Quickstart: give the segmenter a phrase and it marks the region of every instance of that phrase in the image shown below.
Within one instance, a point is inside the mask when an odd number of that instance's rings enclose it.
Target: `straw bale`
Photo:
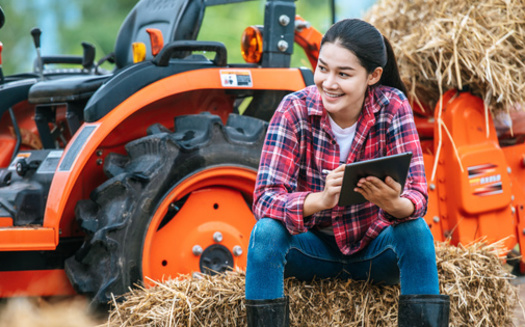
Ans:
[[[133,289],[119,300],[115,298],[106,326],[246,326],[244,299],[245,272],[238,270],[221,275],[192,278],[187,276],[157,284],[153,287]],[[512,312],[517,303],[521,304],[516,289],[510,282],[513,277],[507,273],[498,254],[498,246],[475,243],[466,247],[456,247],[440,242],[436,248],[436,254],[442,294],[448,294],[451,298],[451,326],[513,326]],[[397,326],[397,303],[400,292],[399,286],[380,286],[361,281],[326,279],[309,282],[302,282],[290,278],[285,280],[285,291],[290,299],[291,326]]]
[[[33,298],[12,298],[2,304],[0,310],[0,327],[92,327],[105,321],[101,317],[97,317],[93,313],[89,311],[89,304],[85,298],[75,298],[67,297],[55,299]]]
[[[397,57],[401,75],[409,91],[409,98],[418,101],[432,110],[440,97],[440,87],[445,91],[452,88],[462,89],[466,86],[475,94],[481,97],[492,112],[516,110],[525,110],[525,0],[379,0],[363,18],[378,28],[391,42]]]

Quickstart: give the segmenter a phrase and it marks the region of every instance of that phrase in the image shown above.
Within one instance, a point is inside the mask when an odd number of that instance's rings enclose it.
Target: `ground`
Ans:
[[[517,277],[514,281],[513,279],[512,284],[516,285],[519,289],[519,297],[521,301],[523,306],[525,307],[525,276],[521,276],[523,277]],[[523,310],[519,304],[518,304],[515,309],[514,314],[514,322],[515,326],[525,326],[525,314]]]

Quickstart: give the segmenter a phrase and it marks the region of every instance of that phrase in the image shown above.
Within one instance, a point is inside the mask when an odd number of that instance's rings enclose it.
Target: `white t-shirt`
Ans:
[[[342,128],[328,115],[332,130],[335,136],[340,149],[340,162],[345,163],[348,157],[350,150],[351,145],[356,133],[356,122],[351,126],[346,128]]]
[[[348,157],[350,150],[351,145],[356,133],[356,122],[351,126],[346,128],[342,128],[336,124],[334,120],[328,115],[332,130],[335,136],[340,149],[340,160],[341,164],[345,163]],[[330,226],[325,228],[321,228],[318,230],[325,234],[334,235],[333,226]]]

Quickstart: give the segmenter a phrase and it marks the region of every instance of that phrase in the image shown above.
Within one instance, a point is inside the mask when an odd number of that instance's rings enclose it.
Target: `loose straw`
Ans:
[[[186,276],[160,283],[151,288],[140,288],[132,290],[121,298],[121,302],[114,305],[109,317],[108,326],[116,327],[139,326],[246,326],[246,309],[244,303],[245,273],[239,269],[222,275],[208,276],[204,275],[197,279]],[[501,261],[501,253],[506,253],[502,241],[489,245],[480,241],[464,246],[452,246],[446,243],[436,243],[436,254],[441,294],[448,294],[451,298],[450,326],[462,327],[479,326],[513,326],[513,312],[516,307],[522,307],[516,288],[510,284],[513,276],[508,273]],[[397,326],[397,309],[400,290],[398,285],[392,286],[375,285],[365,281],[326,279],[304,282],[290,278],[285,280],[285,293],[290,297],[290,326],[393,326]],[[522,309],[521,316],[525,316]]]
[[[409,98],[425,105],[427,110],[432,110],[439,99],[440,94],[438,84],[445,90],[454,89],[463,90],[465,86],[473,93],[484,99],[492,115],[498,111],[521,110],[525,107],[525,24],[525,0],[466,0],[462,1],[448,0],[379,0],[366,15],[365,19],[377,27],[391,42],[397,57],[401,75],[409,91]],[[442,52],[444,62],[437,73],[439,56]]]

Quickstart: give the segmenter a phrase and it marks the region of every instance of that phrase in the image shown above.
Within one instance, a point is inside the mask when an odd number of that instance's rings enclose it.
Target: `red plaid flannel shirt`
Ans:
[[[254,193],[253,210],[257,220],[264,217],[281,220],[291,234],[298,234],[314,228],[333,226],[335,239],[342,253],[348,255],[355,253],[362,249],[386,227],[410,219],[421,217],[426,213],[428,196],[422,152],[410,105],[403,93],[394,88],[379,85],[369,88],[366,95],[363,110],[357,122],[357,129],[347,161],[349,163],[410,151],[413,155],[405,186],[401,196],[410,199],[416,208],[412,216],[400,220],[391,216],[370,202],[345,207],[337,206],[330,210],[325,210],[303,218],[303,205],[305,198],[309,193],[322,191],[324,187],[323,169],[335,170],[340,164],[339,149],[316,86],[310,86],[302,90],[291,94],[284,98],[271,120],[262,152],[258,176]]]

